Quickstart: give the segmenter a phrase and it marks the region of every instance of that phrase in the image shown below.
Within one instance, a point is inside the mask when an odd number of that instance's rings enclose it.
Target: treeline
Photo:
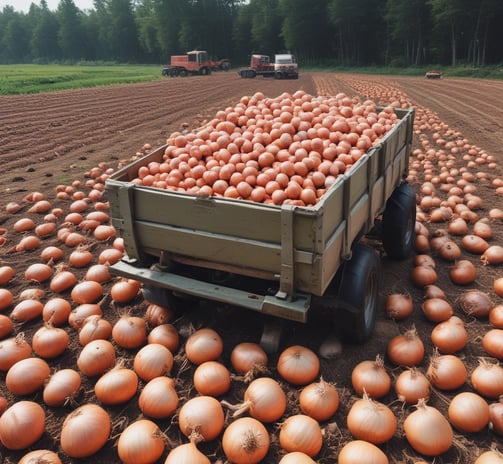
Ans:
[[[27,13],[17,11],[12,7],[4,7],[0,14],[0,63],[73,63],[82,61],[132,63],[166,63],[171,55],[194,49],[206,50],[215,58],[229,58],[235,64],[244,64],[251,53],[273,54],[282,51],[294,52],[301,63],[308,65],[357,66],[419,66],[428,64],[480,66],[503,63],[503,0],[94,0],[93,9],[81,11],[72,0],[60,0],[56,11],[49,10],[45,0],[38,3],[33,3]]]

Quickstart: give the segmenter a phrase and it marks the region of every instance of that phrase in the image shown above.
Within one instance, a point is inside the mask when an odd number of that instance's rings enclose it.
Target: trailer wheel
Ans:
[[[171,291],[164,288],[158,287],[151,285],[145,284],[142,289],[143,298],[147,301],[170,309],[175,312],[183,312],[183,303],[182,298],[178,297]]]
[[[351,259],[342,264],[322,299],[322,304],[330,310],[334,323],[335,331],[340,338],[347,342],[361,344],[369,339],[373,331],[378,310],[381,266],[381,261],[379,255],[373,248],[359,244],[353,246]]]
[[[415,235],[416,209],[416,196],[414,190],[406,183],[404,182],[396,188],[386,203],[382,219],[382,238],[383,246],[387,254],[393,259],[401,260],[408,258],[414,249]]]

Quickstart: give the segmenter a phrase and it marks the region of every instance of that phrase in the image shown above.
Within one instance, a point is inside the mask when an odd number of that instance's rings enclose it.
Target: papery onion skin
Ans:
[[[466,315],[478,318],[487,317],[494,306],[488,294],[479,290],[474,289],[463,292],[460,296],[457,301],[460,308]]]
[[[58,455],[53,451],[45,449],[40,449],[31,451],[24,455],[20,460],[18,464],[62,464],[62,462]]]
[[[193,464],[211,464],[211,462],[202,452],[198,450],[195,443],[191,442],[183,444],[177,446],[171,450],[165,460],[164,464],[184,464],[188,463]]]
[[[436,325],[431,332],[431,339],[433,343],[439,350],[441,352],[445,354],[452,354],[464,348],[468,341],[468,334],[464,326],[464,322],[456,316],[452,316],[451,318]]]
[[[215,440],[223,429],[224,425],[224,413],[221,405],[215,398],[208,396],[198,396],[190,399],[181,406],[179,413],[179,426],[182,433],[189,438],[196,433],[200,440],[207,441]]]
[[[503,464],[503,454],[502,454],[495,450],[491,450],[484,452],[475,460],[474,464]]]
[[[276,421],[284,414],[287,404],[287,399],[286,395],[278,381],[268,377],[259,377],[251,382],[245,391],[243,403],[237,407],[234,407],[235,411],[232,417],[236,417],[248,411],[252,417],[267,423]]]
[[[343,446],[339,453],[337,462],[340,464],[361,464],[365,463],[380,464],[389,464],[388,458],[380,448],[373,444],[362,440],[353,440]]]
[[[484,349],[489,355],[494,357],[500,360],[503,360],[503,329],[491,329],[485,333],[482,339],[482,345]]]
[[[117,367],[103,374],[96,382],[94,388],[96,396],[104,405],[115,405],[125,403],[131,399],[136,394],[138,386],[138,376],[133,370],[122,367]]]
[[[160,458],[165,448],[165,443],[163,435],[156,423],[148,419],[140,419],[127,426],[121,434],[117,443],[117,448],[119,457],[124,464],[152,464]]]
[[[495,399],[503,395],[503,368],[499,363],[487,361],[483,358],[479,361],[479,365],[473,369],[470,378],[472,385],[476,392],[485,397]]]
[[[62,426],[60,438],[60,445],[63,451],[69,456],[73,458],[82,458],[90,456],[99,451],[105,444],[109,437],[111,429],[111,420],[109,415],[101,406],[94,404],[85,404],[72,411],[65,419]]]
[[[387,354],[390,360],[396,365],[412,367],[421,363],[424,357],[424,345],[415,328],[407,330],[404,334],[394,336],[388,343],[387,348]]]
[[[279,441],[281,446],[284,450],[289,452],[296,451],[300,451],[311,457],[316,456],[321,450],[323,443],[323,436],[318,422],[314,419],[306,415],[300,414],[290,416],[282,423],[279,435]]]
[[[465,365],[457,356],[450,354],[441,355],[436,352],[433,356],[428,367],[426,374],[432,385],[433,386],[441,390],[453,390],[461,387],[467,379],[468,374]]]
[[[151,343],[144,346],[138,351],[134,358],[133,367],[135,371],[141,379],[147,382],[156,377],[163,375],[170,374],[173,366],[174,360],[173,356],[170,350],[163,345],[155,343]]]
[[[199,394],[217,397],[222,395],[229,391],[231,384],[231,378],[229,370],[221,363],[217,361],[206,361],[198,366],[194,372],[193,381],[195,387]]]
[[[261,462],[267,454],[270,444],[270,438],[267,430],[262,423],[255,419],[250,417],[245,417],[237,419],[228,425],[223,434],[222,441],[222,445],[224,453],[230,462],[238,464],[255,464]]]
[[[319,421],[326,421],[335,414],[340,404],[339,395],[335,386],[321,379],[319,382],[309,384],[303,388],[299,396],[299,404],[303,413]]]
[[[420,399],[427,400],[429,399],[431,388],[431,384],[425,375],[415,368],[411,368],[399,374],[395,382],[395,390],[400,401],[403,401],[407,404],[417,404]]]
[[[479,432],[488,425],[490,417],[489,406],[485,400],[478,394],[471,392],[461,392],[452,398],[448,408],[448,416],[451,423],[459,430],[465,433],[472,433]]]
[[[82,373],[87,376],[94,376],[102,374],[106,370],[114,366],[116,359],[115,349],[111,342],[99,339],[97,340],[93,340],[83,347],[77,359],[77,366]]]
[[[67,402],[72,400],[74,396],[76,396],[81,386],[81,377],[79,373],[73,369],[68,368],[59,370],[53,373],[44,387],[43,394],[43,402],[49,406],[55,407],[62,406]]]
[[[416,410],[407,416],[403,424],[403,429],[407,440],[414,450],[426,456],[437,456],[449,450],[453,443],[454,434],[449,422],[439,410],[420,401]]]
[[[352,385],[357,394],[361,396],[366,392],[371,398],[377,399],[382,397],[390,391],[391,387],[391,377],[385,370],[383,358],[378,355],[374,361],[366,360],[360,362],[354,367],[351,376]]]
[[[50,375],[50,368],[47,362],[40,358],[31,357],[17,361],[8,371],[5,378],[5,384],[9,391],[18,396],[27,395],[33,393],[42,388],[44,384]]]
[[[310,349],[304,346],[298,345],[294,345],[285,349],[280,355],[277,362],[277,369],[282,378],[295,385],[306,385],[315,380],[319,373],[320,367],[320,362],[318,356]]]
[[[178,406],[179,400],[175,387],[173,379],[163,376],[161,377],[157,377],[149,381],[141,390],[138,400],[138,404],[141,411],[147,416],[154,418],[164,418],[169,417],[174,414]]]
[[[112,329],[112,338],[116,344],[123,348],[130,349],[137,348],[144,344],[147,337],[147,328],[145,320],[137,316],[124,315],[115,322]]]
[[[297,452],[291,452],[284,455],[281,459],[278,464],[315,464],[317,463],[306,454],[301,452],[295,451]]]
[[[395,416],[389,407],[364,395],[362,399],[356,400],[351,407],[346,417],[348,429],[355,438],[367,441],[374,444],[381,444],[390,440],[395,433],[397,426],[397,421]]]
[[[11,337],[4,340],[0,341],[0,371],[7,371],[17,362],[22,359],[28,358],[31,355],[32,351],[31,345],[25,340],[24,332],[22,332],[13,337]]]
[[[12,450],[21,450],[30,446],[42,437],[45,429],[45,422],[46,418],[44,410],[39,404],[32,401],[18,401],[8,408],[0,417],[0,441],[5,448]]]
[[[199,365],[206,361],[217,360],[223,351],[223,341],[220,335],[214,330],[210,328],[204,328],[197,330],[190,335],[186,341],[185,345],[185,349],[187,357],[193,364]]]
[[[68,334],[64,329],[48,325],[44,325],[35,332],[32,339],[32,347],[35,354],[45,359],[51,359],[60,355],[65,351],[69,344],[70,338]]]
[[[493,403],[489,403],[490,418],[490,422],[489,427],[497,434],[503,436],[503,402],[500,398],[500,401]]]
[[[401,320],[405,319],[411,315],[413,311],[413,301],[410,294],[394,293],[387,296],[385,304],[385,312],[388,318],[396,320]]]
[[[251,342],[243,342],[236,345],[231,352],[230,361],[233,368],[238,374],[246,374],[251,370],[255,368],[265,368],[268,362],[268,358],[267,354],[259,344]]]

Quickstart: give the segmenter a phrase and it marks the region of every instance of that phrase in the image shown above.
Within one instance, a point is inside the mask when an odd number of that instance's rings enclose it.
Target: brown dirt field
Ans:
[[[171,132],[200,127],[219,110],[233,105],[243,96],[260,91],[270,97],[301,89],[311,94],[333,95],[339,92],[384,104],[399,101],[403,106],[416,106],[415,149],[438,148],[436,124],[445,123],[441,130],[443,139],[463,142],[496,159],[496,166],[471,167],[463,157],[464,147],[452,162],[459,171],[486,172],[486,178],[478,178],[473,182],[484,203],[478,214],[480,218],[487,217],[491,208],[501,208],[501,197],[496,195],[491,181],[502,177],[503,111],[503,81],[444,78],[440,80],[325,73],[302,73],[298,81],[242,80],[233,73],[216,73],[207,77],[168,79],[148,84],[138,84],[38,95],[0,97],[0,189],[0,225],[5,243],[0,248],[0,266],[11,265],[17,273],[4,287],[13,292],[16,304],[22,289],[39,287],[45,291],[44,302],[53,296],[48,283],[34,284],[25,280],[24,272],[28,265],[39,261],[39,249],[22,254],[11,252],[21,237],[12,230],[13,223],[22,216],[30,216],[39,224],[44,216],[27,212],[30,203],[23,199],[30,192],[39,191],[67,212],[71,200],[55,201],[55,186],[85,180],[88,172],[103,161],[112,169],[141,152],[144,143],[161,146]],[[426,319],[421,309],[424,291],[414,287],[409,277],[414,261],[393,262],[383,256],[382,299],[394,292],[408,292],[413,296],[415,310],[412,316],[401,322],[392,321],[380,312],[373,337],[363,346],[344,345],[342,355],[330,360],[322,359],[321,374],[325,380],[335,383],[341,399],[340,407],[332,419],[321,424],[324,430],[324,445],[315,459],[320,464],[334,463],[342,446],[353,438],[346,426],[346,416],[356,397],[351,385],[351,370],[358,362],[386,354],[386,345],[392,337],[414,326],[425,344],[425,358],[418,368],[425,373],[433,350],[430,334],[434,324]],[[456,303],[460,293],[470,287],[488,292],[495,305],[503,303],[493,290],[493,279],[503,276],[501,266],[482,266],[478,256],[464,251],[462,256],[477,265],[477,280],[465,288],[451,283],[448,273],[451,265],[435,256],[439,284],[457,314],[464,319],[469,335],[469,343],[458,354],[467,365],[468,379],[458,391],[432,391],[430,403],[446,414],[449,401],[457,392],[473,390],[469,376],[481,357],[488,357],[481,344],[481,338],[490,327],[487,318],[475,319],[462,313]],[[106,408],[113,420],[112,433],[106,445],[96,455],[83,459],[71,459],[59,448],[59,436],[62,420],[78,405],[98,402],[93,390],[96,379],[83,377],[83,387],[73,403],[60,408],[45,407],[41,391],[24,397],[44,405],[47,416],[45,434],[30,449],[46,448],[57,451],[63,463],[120,463],[115,443],[126,425],[142,416],[135,398],[126,405]],[[240,341],[259,341],[261,316],[233,308],[215,308],[211,304],[202,320],[192,322],[211,326],[221,333],[225,346],[222,361],[228,363],[229,350]],[[503,452],[501,438],[487,427],[477,434],[466,434],[456,431],[454,444],[448,452],[433,461],[437,463],[473,463],[478,455],[496,445]],[[404,438],[402,422],[414,407],[402,406],[393,390],[382,400],[392,408],[398,420],[398,430],[390,441],[380,446],[392,463],[413,463],[425,458],[414,451]],[[287,323],[280,348],[293,344],[303,344],[317,350],[327,333],[327,323],[315,317],[306,325]],[[194,367],[184,363],[184,351],[179,349],[172,372],[182,402],[196,391],[191,383]],[[103,304],[104,316],[113,323],[125,312],[142,316],[147,304],[140,296],[128,305],[114,304],[107,293]],[[53,371],[66,367],[74,367],[80,348],[76,331],[66,326],[71,341],[67,351],[49,362]],[[185,443],[175,415],[172,419],[156,421],[170,443],[158,463],[164,462],[170,446]],[[300,412],[297,400],[300,391],[280,379],[275,370],[275,355],[269,358],[270,374],[280,381],[288,395],[289,403],[284,417]],[[278,442],[279,422],[268,426],[272,441],[270,450],[263,462],[278,463],[283,453]],[[219,439],[199,446],[212,462],[226,462]],[[410,180],[419,193],[426,172],[415,167],[421,156],[416,151],[410,162],[415,171]],[[233,380],[231,391],[223,398],[233,403],[240,402],[245,386],[240,380]],[[13,451],[0,447],[0,463],[17,463],[26,451]],[[42,322],[38,319],[14,326],[15,333],[25,332],[28,341]],[[503,245],[503,226],[499,222],[491,222],[493,237],[489,243]],[[0,376],[0,391],[10,404],[18,400],[5,386],[5,371]],[[57,245],[64,249],[66,260],[72,250],[52,236],[43,240],[41,246]],[[117,349],[117,354],[130,366],[136,350]],[[425,223],[431,233],[447,224],[427,222],[429,211],[423,211]],[[7,214],[5,207],[11,200],[23,206],[17,214]],[[403,370],[386,360],[386,368],[393,379]],[[111,243],[97,243],[89,237],[95,256]],[[73,269],[82,279],[86,269]],[[442,171],[434,159],[433,170]],[[179,329],[183,331],[182,321],[175,321]],[[110,282],[104,285],[108,293]]]

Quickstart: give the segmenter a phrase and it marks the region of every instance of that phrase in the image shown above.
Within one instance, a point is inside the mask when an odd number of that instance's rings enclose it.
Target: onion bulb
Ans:
[[[169,417],[174,414],[178,406],[179,400],[175,387],[173,379],[164,376],[160,376],[152,379],[142,388],[138,400],[139,407],[143,414],[150,417],[159,419]]]
[[[251,417],[238,418],[234,421],[225,429],[222,439],[222,445],[224,453],[230,462],[238,464],[255,464],[261,462],[269,451],[270,442],[270,438],[267,430],[261,422]]]
[[[503,454],[499,452],[496,450],[488,450],[490,451],[483,452],[474,462],[474,464],[503,464]]]
[[[101,406],[94,404],[85,404],[72,411],[65,419],[62,426],[60,438],[60,444],[63,451],[69,456],[73,458],[82,458],[90,456],[99,451],[105,444],[109,437],[111,429],[111,420],[109,415]]]
[[[206,361],[198,366],[194,372],[193,379],[194,386],[199,394],[217,397],[227,393],[231,385],[231,376],[229,370],[221,363],[217,361]]]
[[[431,389],[431,385],[427,377],[415,367],[409,369],[400,373],[395,381],[395,391],[400,401],[403,401],[407,404],[417,404],[420,399],[427,400],[429,399]]]
[[[320,367],[320,362],[318,356],[310,349],[304,346],[299,345],[295,345],[287,348],[280,354],[277,363],[277,370],[282,378],[295,385],[306,385],[315,380],[319,373]]]
[[[115,368],[105,373],[99,378],[95,384],[94,389],[97,398],[105,405],[115,405],[125,403],[131,399],[136,393],[138,386],[138,376],[132,369],[116,366]]]
[[[407,330],[404,334],[394,336],[388,343],[387,348],[387,353],[388,357],[395,365],[412,367],[419,364],[423,360],[424,354],[424,345],[415,328]]]
[[[340,451],[337,460],[338,464],[365,464],[369,463],[376,464],[389,464],[389,461],[386,455],[380,448],[373,444],[363,440],[353,440],[344,445]]]
[[[134,362],[133,366],[135,371],[142,380],[147,381],[159,376],[169,374],[173,366],[174,360],[172,353],[163,345],[155,343],[151,343],[144,346],[138,351],[134,358]]]
[[[453,443],[453,431],[449,422],[439,410],[431,406],[426,405],[424,401],[420,400],[415,411],[408,415],[403,424],[403,429],[407,440],[414,450],[426,456],[437,456],[449,450]]]
[[[219,334],[214,330],[210,328],[202,328],[197,330],[190,335],[186,341],[185,346],[185,351],[188,359],[194,364],[199,365],[206,361],[216,360],[223,353],[223,341]]]
[[[288,452],[299,451],[304,453],[311,457],[317,456],[323,444],[323,437],[319,423],[314,419],[306,415],[300,414],[296,414],[288,417],[281,425],[279,436],[279,441],[282,448]]]
[[[127,464],[152,464],[160,458],[165,448],[165,441],[164,436],[157,425],[153,421],[146,419],[140,419],[127,426],[121,434],[117,443],[117,451],[122,463]]]
[[[489,406],[487,402],[478,394],[471,392],[461,392],[453,397],[448,408],[448,417],[452,425],[464,433],[472,433],[479,432],[488,425],[490,417]]]
[[[224,413],[221,405],[215,398],[208,396],[198,396],[190,399],[181,406],[179,413],[179,427],[182,433],[191,440],[200,441],[210,441],[215,439],[220,434],[224,427]]]
[[[164,463],[165,464],[211,464],[211,462],[202,452],[198,450],[196,444],[191,442],[180,445],[177,446],[170,451]]]
[[[479,365],[472,371],[470,379],[473,387],[477,393],[487,398],[493,398],[495,399],[503,395],[503,368],[499,363],[487,361],[483,358],[479,360]]]
[[[12,450],[21,450],[30,446],[41,438],[45,428],[45,413],[43,409],[39,404],[32,401],[17,401],[4,412],[0,417],[0,441],[5,448]]]
[[[221,403],[230,407],[235,411],[232,417],[236,417],[246,412],[260,421],[268,423],[276,421],[282,416],[286,409],[287,401],[286,395],[281,386],[276,380],[268,377],[259,377],[251,382],[245,391],[243,403],[235,406],[230,405],[225,402]]]
[[[295,451],[296,452],[291,452],[284,455],[281,459],[278,464],[316,464],[316,462],[307,455],[301,452]]]
[[[412,314],[413,310],[413,301],[410,294],[394,293],[387,296],[385,303],[385,312],[388,318],[396,320],[402,320],[408,317]]]
[[[457,356],[450,354],[441,355],[436,350],[427,369],[426,375],[433,386],[441,390],[453,390],[462,386],[467,379],[467,372],[466,367],[462,361]]]
[[[391,377],[386,371],[383,359],[379,354],[374,361],[366,360],[360,362],[354,367],[351,376],[352,385],[357,394],[361,396],[366,392],[371,398],[377,399],[387,394],[391,387]]]
[[[238,344],[231,350],[230,361],[233,368],[237,373],[243,375],[255,370],[261,371],[266,368],[268,361],[268,357],[265,351],[259,344],[251,342],[243,342]]]
[[[299,396],[299,404],[303,413],[319,421],[326,421],[336,413],[340,402],[339,395],[335,386],[321,379],[319,382],[312,383],[303,388]]]
[[[18,463],[19,464],[63,464],[56,452],[46,449],[38,449],[29,452],[22,457]]]
[[[350,432],[355,438],[367,441],[374,444],[381,444],[390,440],[393,436],[397,427],[397,421],[395,416],[389,407],[384,404],[369,398],[367,394],[363,398],[356,400],[351,407],[347,415],[347,425]]]

